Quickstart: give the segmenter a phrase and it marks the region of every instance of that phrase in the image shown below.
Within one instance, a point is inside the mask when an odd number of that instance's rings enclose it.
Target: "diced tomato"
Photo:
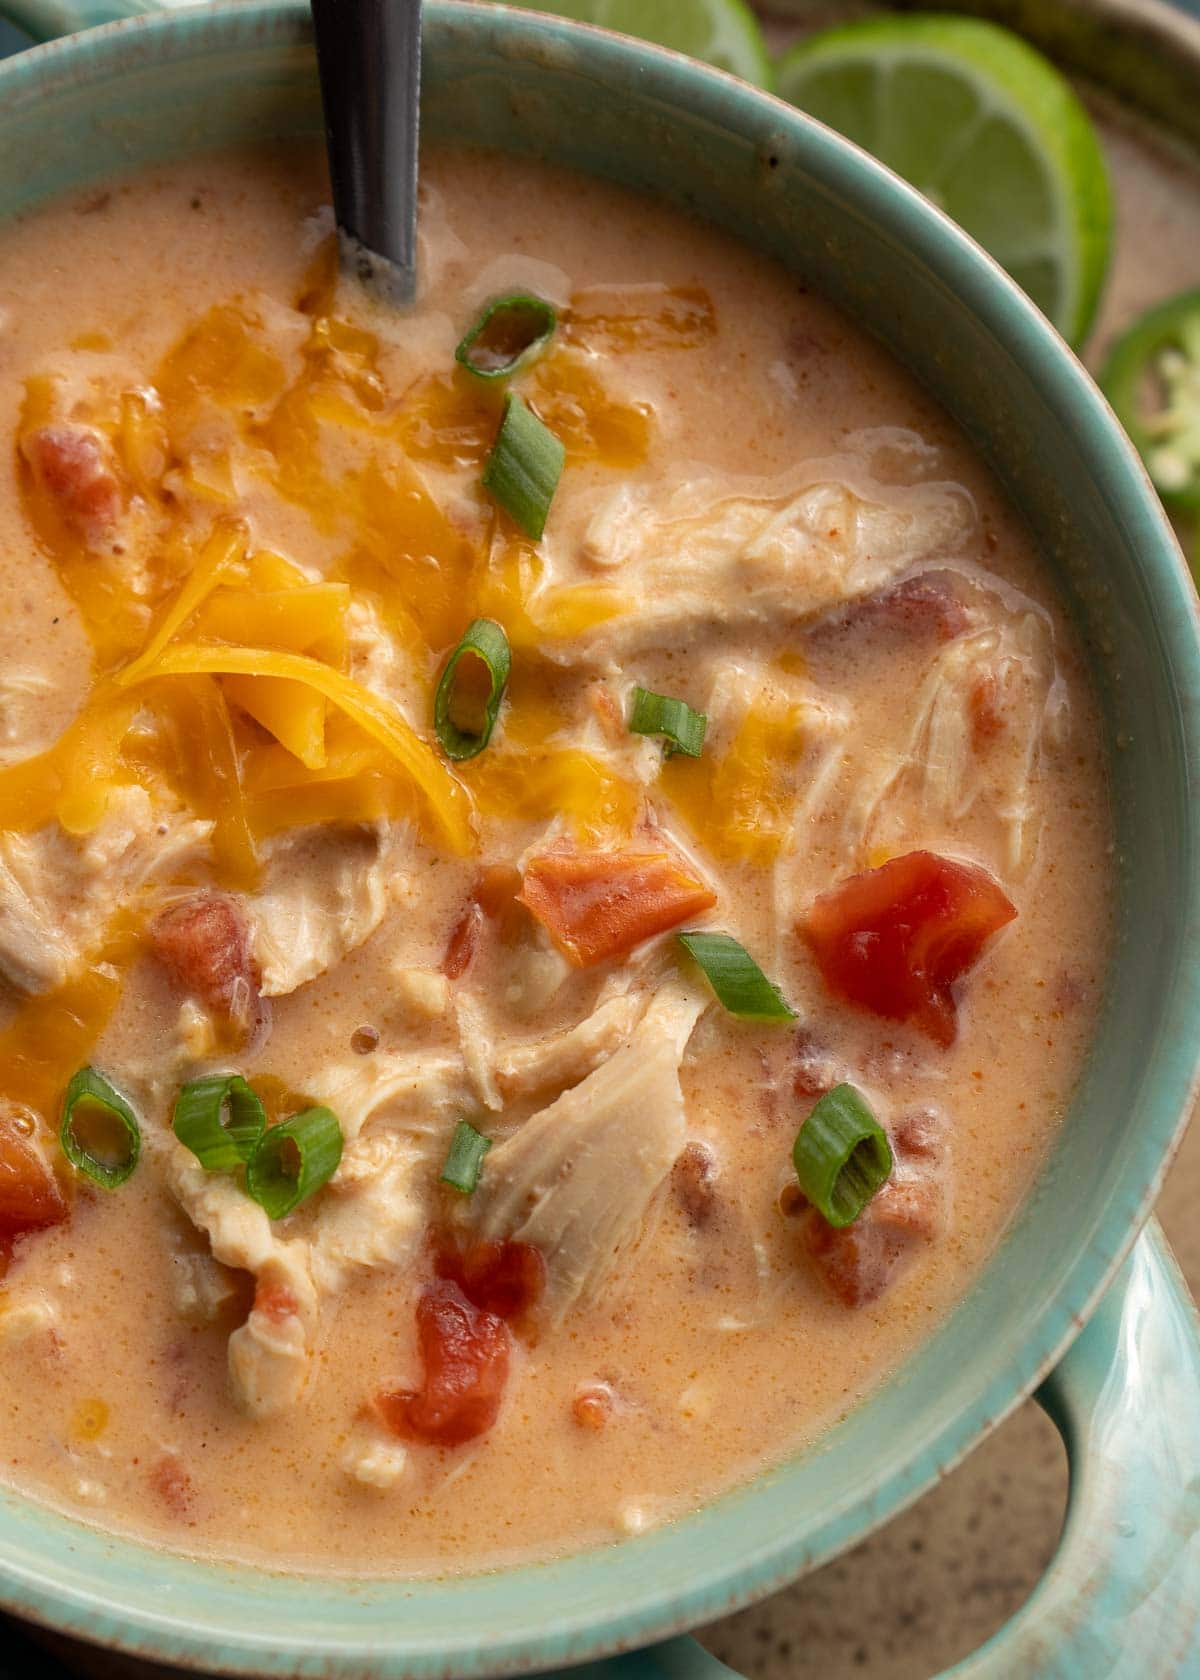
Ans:
[[[459,979],[469,969],[477,952],[483,925],[483,913],[477,901],[472,900],[452,930],[441,965],[442,973],[450,980]]]
[[[716,904],[716,895],[674,852],[664,850],[581,853],[554,850],[533,858],[526,866],[521,900],[545,927],[561,951],[577,966],[588,966],[624,955],[648,938],[678,926]]]
[[[424,1369],[423,1387],[416,1391],[393,1391],[379,1396],[375,1406],[384,1424],[401,1438],[441,1447],[456,1447],[488,1431],[498,1417],[509,1370],[511,1338],[503,1319],[472,1304],[454,1281],[440,1278],[425,1291],[417,1306],[418,1341]]]
[[[942,1153],[946,1128],[944,1116],[935,1108],[920,1108],[909,1111],[891,1123],[890,1130],[893,1151],[902,1157],[936,1162]]]
[[[502,940],[510,944],[527,920],[518,901],[522,886],[521,873],[512,865],[490,865],[482,873],[476,887],[476,899],[485,916],[495,924]]]
[[[851,1226],[832,1228],[815,1208],[806,1209],[801,1236],[806,1254],[827,1288],[844,1305],[856,1308],[876,1300],[889,1285],[897,1269],[917,1245],[931,1241],[937,1232],[939,1200],[936,1187],[927,1181],[892,1182],[883,1187]]]
[[[597,1382],[580,1386],[576,1391],[571,1408],[574,1420],[578,1426],[593,1432],[598,1432],[605,1428],[612,1417],[615,1407],[615,1398],[612,1390],[607,1383]]]
[[[52,501],[62,518],[87,540],[95,540],[109,532],[122,513],[122,491],[105,447],[98,436],[86,427],[58,424],[41,427],[22,439],[22,450],[38,488]]]
[[[686,1144],[674,1163],[671,1175],[671,1187],[675,1198],[690,1223],[696,1228],[708,1223],[714,1212],[717,1197],[715,1163],[711,1150],[703,1143],[693,1140]]]
[[[812,952],[827,987],[836,995],[886,1018],[908,1021],[942,1046],[952,1043],[956,1030],[956,1006],[950,987],[976,962],[988,940],[1018,913],[1000,886],[984,869],[919,850],[845,880],[816,899],[798,930]]]
[[[296,1315],[298,1308],[298,1303],[294,1294],[287,1286],[277,1282],[259,1282],[254,1292],[253,1311],[262,1315],[277,1325]]]
[[[603,681],[592,684],[588,691],[588,700],[601,729],[611,745],[619,745],[628,740],[628,727],[620,706],[610,687]]]
[[[151,1487],[173,1517],[182,1520],[190,1514],[194,1500],[194,1487],[190,1477],[179,1458],[173,1454],[164,1454],[150,1469],[148,1477]]]
[[[893,630],[908,635],[924,633],[938,641],[948,641],[963,633],[970,623],[969,611],[954,589],[949,575],[936,572],[919,573],[852,601],[814,627],[814,632],[868,630]]]
[[[491,1241],[475,1243],[464,1252],[448,1249],[438,1255],[436,1269],[438,1277],[453,1281],[472,1305],[505,1320],[517,1319],[531,1311],[542,1295],[546,1280],[545,1260],[537,1248],[524,1243]]]
[[[249,922],[238,902],[224,894],[207,893],[195,896],[161,913],[151,925],[150,934],[153,949],[176,983],[198,997],[210,1009],[228,1019],[247,1040],[264,1030],[270,1006],[260,993],[260,971],[252,953]]]
[[[971,691],[968,703],[971,727],[972,748],[977,754],[982,752],[1004,732],[1004,717],[1000,705],[996,678],[990,674],[985,674],[977,680]]]
[[[6,1266],[15,1240],[28,1233],[50,1227],[67,1219],[67,1206],[52,1170],[38,1148],[31,1133],[23,1129],[20,1117],[12,1110],[0,1113],[0,1272]]]
[[[826,1047],[816,1041],[807,1030],[801,1029],[796,1033],[793,1043],[794,1058],[792,1079],[793,1093],[799,1099],[816,1098],[831,1090],[845,1079],[845,1071],[842,1065]]]
[[[480,874],[471,899],[452,931],[442,963],[442,972],[450,979],[458,979],[469,969],[478,953],[486,920],[494,923],[503,942],[511,943],[519,932],[522,913],[517,901],[522,882],[519,872],[510,866],[492,865]]]

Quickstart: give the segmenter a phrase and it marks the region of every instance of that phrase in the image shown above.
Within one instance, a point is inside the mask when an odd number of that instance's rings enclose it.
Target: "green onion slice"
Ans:
[[[500,428],[483,470],[481,484],[532,541],[541,540],[551,502],[561,475],[565,453],[562,443],[518,396],[511,391],[506,395]]]
[[[266,1112],[261,1100],[240,1074],[208,1076],[185,1084],[174,1103],[173,1124],[175,1136],[194,1154],[207,1171],[233,1170],[252,1159],[266,1129]]]
[[[800,1129],[793,1150],[793,1161],[802,1192],[831,1226],[840,1228],[851,1224],[891,1176],[893,1160],[888,1138],[860,1094],[849,1084],[841,1084],[820,1098]]]
[[[454,761],[468,760],[482,752],[491,738],[511,668],[511,653],[506,633],[500,625],[488,618],[474,620],[447,660],[437,688],[434,706],[434,726],[440,743],[447,756]],[[461,729],[451,715],[456,703],[455,680],[460,660],[469,655],[483,663],[488,673],[490,686],[482,707],[482,726],[477,732]]]
[[[480,378],[490,380],[508,377],[532,359],[553,334],[557,323],[555,310],[549,303],[533,294],[511,293],[496,299],[487,306],[456,347],[455,358],[466,369]]]
[[[319,1190],[335,1172],[342,1157],[343,1141],[340,1123],[327,1107],[313,1107],[265,1131],[246,1170],[245,1189],[272,1220],[284,1218]]]
[[[471,1194],[476,1188],[485,1155],[492,1146],[492,1140],[482,1134],[468,1122],[463,1120],[456,1125],[440,1180],[464,1194]]]
[[[642,734],[661,734],[667,738],[666,755],[681,753],[691,757],[701,757],[707,726],[707,715],[694,710],[683,701],[636,686],[633,693],[633,703],[628,727],[631,732]]]
[[[96,1069],[87,1065],[75,1073],[67,1087],[59,1136],[62,1149],[72,1165],[100,1187],[111,1190],[119,1187],[131,1176],[139,1159],[141,1140],[139,1123],[130,1105]]]
[[[729,1013],[742,1020],[768,1023],[795,1020],[796,1013],[742,945],[730,935],[718,932],[688,931],[677,935],[678,941],[701,967],[719,1001]]]

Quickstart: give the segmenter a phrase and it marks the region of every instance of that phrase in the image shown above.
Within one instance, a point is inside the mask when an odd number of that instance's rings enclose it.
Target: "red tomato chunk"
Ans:
[[[831,1294],[846,1307],[860,1307],[880,1298],[898,1269],[916,1247],[931,1242],[939,1230],[939,1200],[935,1186],[923,1181],[891,1182],[882,1189],[852,1225],[833,1229],[815,1208],[806,1211],[802,1238],[809,1260]]]
[[[858,629],[895,631],[909,636],[926,632],[938,641],[945,642],[962,634],[970,625],[970,614],[954,589],[952,579],[945,573],[930,571],[910,576],[873,593],[859,597],[817,625],[814,633],[851,632]]]
[[[121,489],[99,436],[87,428],[67,425],[49,425],[32,432],[21,447],[37,485],[54,504],[62,518],[86,539],[97,540],[115,525],[122,511]]]
[[[472,897],[451,933],[442,963],[442,972],[451,980],[459,979],[468,970],[478,954],[486,921],[494,924],[502,943],[513,944],[521,931],[523,910],[516,900],[522,884],[519,872],[510,866],[494,865],[481,872]]]
[[[179,1520],[184,1520],[190,1515],[194,1500],[194,1487],[188,1472],[177,1456],[167,1453],[149,1469],[148,1478],[151,1488],[172,1516]]]
[[[0,1112],[0,1274],[4,1270],[14,1242],[25,1234],[50,1227],[67,1219],[67,1207],[52,1170],[43,1157],[32,1137],[23,1130],[17,1115]]]
[[[837,996],[884,1017],[909,1022],[942,1046],[952,1043],[956,1030],[956,1006],[950,987],[975,963],[989,939],[1018,913],[1000,886],[984,869],[919,850],[845,880],[816,899],[798,931],[811,950],[827,988]]]
[[[395,1391],[379,1396],[376,1409],[387,1427],[404,1439],[442,1447],[454,1447],[480,1436],[495,1424],[509,1372],[511,1336],[502,1318],[473,1305],[455,1282],[441,1278],[426,1289],[417,1306],[418,1342],[424,1368],[423,1386],[418,1391]]]
[[[265,1317],[273,1323],[281,1324],[298,1313],[298,1303],[294,1294],[285,1284],[260,1281],[256,1288],[253,1303],[253,1311]]]
[[[442,962],[442,972],[449,980],[458,980],[469,969],[477,953],[483,925],[483,912],[478,903],[472,900],[452,930]]]
[[[153,949],[176,983],[199,998],[209,1009],[229,1019],[248,1038],[264,1027],[269,1005],[260,996],[260,973],[251,949],[250,930],[246,915],[237,901],[225,895],[211,893],[194,896],[163,912],[153,922],[150,932]]]
[[[677,926],[715,905],[716,896],[679,855],[663,850],[639,852],[549,852],[533,857],[526,866],[521,900],[542,924],[565,956],[577,966],[587,966],[625,955],[645,940]]]
[[[453,1281],[472,1305],[505,1320],[518,1319],[531,1311],[542,1295],[546,1279],[545,1261],[538,1249],[528,1244],[492,1241],[475,1244],[463,1253],[448,1250],[438,1256],[437,1277]]]

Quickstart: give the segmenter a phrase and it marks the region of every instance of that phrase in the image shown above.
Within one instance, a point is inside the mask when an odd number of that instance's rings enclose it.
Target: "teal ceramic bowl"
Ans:
[[[960,1307],[900,1371],[812,1450],[663,1530],[549,1565],[421,1583],[291,1578],[195,1562],[104,1535],[11,1493],[0,1493],[0,1603],[37,1621],[166,1662],[237,1674],[355,1680],[526,1672],[637,1646],[744,1604],[853,1542],[929,1484],[1054,1367],[1116,1274],[1146,1215],[1190,1105],[1200,1044],[1198,808],[1200,657],[1195,596],[1172,535],[1131,447],[1087,375],[1034,308],[981,251],[892,174],[798,112],[728,77],[661,50],[506,7],[433,1],[425,25],[424,138],[540,155],[663,197],[781,260],[883,340],[962,423],[1022,509],[1081,628],[1101,694],[1117,832],[1116,944],[1104,1017],[1078,1095],[1036,1191]],[[1190,1638],[1200,1577],[1195,1536],[1200,1464],[1195,1337],[1161,1248],[1143,1243],[1098,1318],[1061,1368],[1052,1396],[1076,1447],[1074,1504],[1060,1563],[1017,1632],[962,1673],[1119,1674],[1121,1636],[1136,1640],[1141,1605]],[[0,218],[119,170],[226,142],[320,133],[317,80],[304,7],[249,1],[144,18],[55,43],[0,65]],[[13,0],[9,15],[46,34],[80,21],[71,0]],[[703,1667],[699,1649],[677,1642],[640,1661],[645,1672]]]

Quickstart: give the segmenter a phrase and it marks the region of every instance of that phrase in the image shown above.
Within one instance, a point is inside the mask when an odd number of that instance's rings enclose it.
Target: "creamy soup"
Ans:
[[[560,1552],[654,1526],[811,1443],[900,1361],[963,1292],[1029,1187],[1072,1093],[1103,977],[1111,857],[1097,725],[1080,657],[1027,533],[956,430],[872,342],[763,258],[657,205],[529,164],[449,153],[424,159],[420,303],[390,315],[337,273],[321,159],[288,149],[192,161],[51,207],[9,227],[0,243],[0,736],[0,963],[2,1006],[0,1441],[11,1484],[93,1521],[192,1551],[320,1570],[444,1571]],[[518,293],[461,355],[455,349],[494,300]]]

